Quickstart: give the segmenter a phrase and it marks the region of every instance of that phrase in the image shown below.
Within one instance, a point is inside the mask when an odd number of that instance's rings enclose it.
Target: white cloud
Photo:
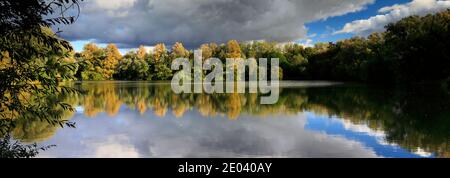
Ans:
[[[340,30],[333,33],[335,34],[350,33],[357,34],[367,34],[371,32],[378,31],[382,31],[385,25],[399,20],[405,17],[413,15],[424,15],[429,13],[433,13],[438,12],[450,8],[450,0],[412,0],[414,1],[404,4],[398,4],[391,6],[381,8],[378,12],[382,14],[380,14],[363,20],[358,20],[348,23]]]
[[[421,148],[417,148],[415,152],[414,152],[415,154],[420,156],[423,157],[429,157],[433,156],[433,154],[429,152],[428,152]]]
[[[95,1],[94,1],[97,6],[103,9],[110,10],[115,10],[123,8],[129,8],[133,6],[136,1],[137,0],[97,0]]]
[[[120,49],[122,54],[126,54],[128,52],[133,51],[137,51],[140,49],[137,47],[135,48],[122,48]],[[152,53],[154,49],[155,46],[144,46],[144,50],[145,49],[147,53]]]
[[[123,145],[115,143],[110,143],[106,144],[97,146],[93,156],[91,157],[104,158],[138,158],[139,156],[138,152],[132,147],[127,145]]]
[[[87,145],[87,147],[88,147],[93,150],[90,154],[83,155],[86,157],[109,158],[135,158],[139,157],[139,154],[135,147],[129,143],[131,141],[130,140],[127,136],[122,134],[123,135],[109,135],[106,139],[101,141],[97,140],[96,141],[90,140],[89,140],[83,143]]]
[[[203,0],[108,0],[93,0],[82,3],[82,11],[80,17],[76,23],[70,26],[60,27],[65,32],[61,35],[68,40],[79,40],[94,39],[100,43],[107,43],[112,42],[117,43],[124,48],[134,48],[141,44],[150,46],[160,42],[171,44],[177,41],[181,41],[188,47],[195,47],[202,43],[211,42],[224,42],[230,39],[236,39],[241,41],[258,40],[271,40],[283,42],[293,41],[305,38],[307,30],[304,25],[305,23],[362,10],[375,0],[298,0],[294,1],[288,0],[217,0],[213,1]]]
[[[313,45],[313,40],[311,39],[308,39],[304,40],[299,40],[301,41],[297,44],[299,44],[305,47],[312,47]]]
[[[129,11],[134,5],[137,1],[138,0],[96,0],[89,6],[87,6],[87,12],[95,12],[99,10],[106,12],[107,15],[111,17],[125,17],[129,15]]]

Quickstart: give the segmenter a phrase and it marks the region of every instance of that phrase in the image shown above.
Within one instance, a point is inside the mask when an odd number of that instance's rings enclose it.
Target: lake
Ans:
[[[62,118],[76,123],[76,128],[53,126],[44,121],[34,120],[19,121],[12,132],[13,138],[29,143],[36,142],[40,145],[57,145],[41,153],[37,157],[187,157],[191,158],[202,157],[326,157],[450,157],[450,93],[441,88],[420,87],[396,88],[387,88],[350,84],[343,84],[327,82],[281,82],[280,100],[275,105],[259,105],[259,94],[173,94],[169,83],[133,82],[80,82],[73,85],[85,91],[81,94],[75,94],[57,98],[76,107],[76,113],[65,112]]]

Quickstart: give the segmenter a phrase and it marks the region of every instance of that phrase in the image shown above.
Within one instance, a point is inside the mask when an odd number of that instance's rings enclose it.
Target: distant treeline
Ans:
[[[212,43],[204,44],[199,47],[202,51],[204,60],[213,57],[223,60],[227,58],[279,58],[284,80],[327,80],[350,81],[373,83],[414,83],[444,81],[449,81],[450,73],[450,40],[449,36],[450,10],[435,14],[423,16],[411,16],[386,26],[385,32],[371,34],[366,37],[355,37],[333,43],[319,43],[312,47],[305,47],[301,45],[292,43],[283,45],[272,42],[257,41],[240,43],[232,39],[225,44],[218,44]],[[150,52],[143,46],[122,56],[115,44],[109,44],[103,49],[92,43],[86,45],[81,53],[71,53],[68,61],[78,62],[78,66],[72,74],[79,80],[169,80],[174,75],[170,67],[172,60],[181,57],[194,58],[193,51],[185,49],[182,43],[176,42],[169,51],[164,44],[157,44]]]

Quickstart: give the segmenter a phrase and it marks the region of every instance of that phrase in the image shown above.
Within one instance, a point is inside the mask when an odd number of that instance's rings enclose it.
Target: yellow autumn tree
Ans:
[[[107,55],[111,55],[112,56],[116,59],[118,60],[122,59],[122,56],[117,46],[116,45],[111,43],[112,44],[109,44],[107,45],[105,50],[106,50]]]
[[[103,75],[105,79],[112,79],[112,77],[119,62],[122,58],[122,56],[119,51],[119,50],[115,44],[108,44],[106,48],[105,47],[106,57],[103,61]]]
[[[95,43],[89,43],[84,46],[83,51],[81,54],[83,58],[84,59],[93,62],[95,60],[95,56],[99,54],[101,50]]]
[[[231,40],[229,41],[228,42],[226,47],[227,51],[226,56],[228,58],[240,58],[242,57],[241,50],[239,43],[235,40]]]
[[[144,60],[147,54],[147,49],[142,45],[140,46],[139,47],[137,53],[137,58],[141,60]]]
[[[154,60],[159,61],[164,54],[166,54],[167,51],[165,45],[162,43],[157,44],[154,48],[153,53]]]
[[[206,44],[202,44],[200,47],[200,49],[202,52],[202,56],[204,60],[211,58],[213,54],[213,52],[210,46],[211,45]]]
[[[219,45],[218,45],[215,43],[210,43],[209,46],[211,49],[213,53],[214,56],[214,52],[215,52],[219,49]]]
[[[172,57],[173,59],[177,58],[181,58],[188,57],[189,55],[189,51],[187,51],[184,47],[182,43],[178,42],[176,42],[172,47]]]
[[[235,40],[229,40],[226,46],[226,58],[237,59],[242,57],[241,50],[239,43]],[[233,63],[230,65],[229,66],[227,62],[226,71],[226,73],[234,73],[235,78],[233,79],[237,80],[239,79],[239,75],[237,73],[237,63]]]

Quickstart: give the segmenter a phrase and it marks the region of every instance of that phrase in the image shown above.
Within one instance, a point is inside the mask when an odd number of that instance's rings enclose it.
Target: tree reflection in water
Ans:
[[[77,103],[68,103],[60,104],[66,101],[70,102],[70,98],[78,96],[80,93],[61,93],[57,95],[43,96],[35,96],[25,92],[24,95],[28,96],[32,99],[24,99],[20,101],[32,105],[36,105],[37,108],[31,108],[29,112],[12,112],[7,109],[2,109],[1,115],[14,115],[8,118],[15,118],[13,119],[0,119],[0,158],[24,158],[34,157],[40,152],[56,146],[57,145],[39,146],[35,143],[46,140],[54,135],[58,129],[64,126],[75,127],[75,123],[69,121],[74,114],[73,110],[67,108],[69,106]],[[36,114],[36,110],[40,110],[46,114]],[[29,103],[32,102],[37,102],[34,98],[39,98],[39,103]]]
[[[75,85],[86,92],[82,94],[76,94],[69,96],[61,96],[57,98],[69,104],[83,108],[84,115],[88,117],[94,117],[98,114],[103,112],[110,116],[114,116],[119,113],[121,107],[127,107],[143,115],[147,114],[159,118],[171,114],[178,118],[182,119],[185,112],[192,110],[198,112],[207,119],[216,116],[222,116],[234,121],[243,115],[250,115],[262,118],[276,114],[294,115],[303,112],[311,112],[318,115],[324,115],[348,121],[354,124],[364,124],[374,130],[385,132],[386,141],[392,144],[396,144],[412,152],[419,149],[434,153],[439,157],[450,157],[449,141],[450,137],[450,95],[445,89],[426,86],[404,89],[391,89],[352,85],[343,85],[324,87],[283,87],[280,94],[280,99],[276,105],[259,105],[259,94],[174,94],[170,88],[170,84],[134,82],[82,82]],[[56,130],[61,127],[40,121],[26,120],[16,120],[16,126],[11,133],[14,138],[26,142],[33,142],[45,140],[53,136]],[[61,111],[62,119],[69,120],[73,113]]]

